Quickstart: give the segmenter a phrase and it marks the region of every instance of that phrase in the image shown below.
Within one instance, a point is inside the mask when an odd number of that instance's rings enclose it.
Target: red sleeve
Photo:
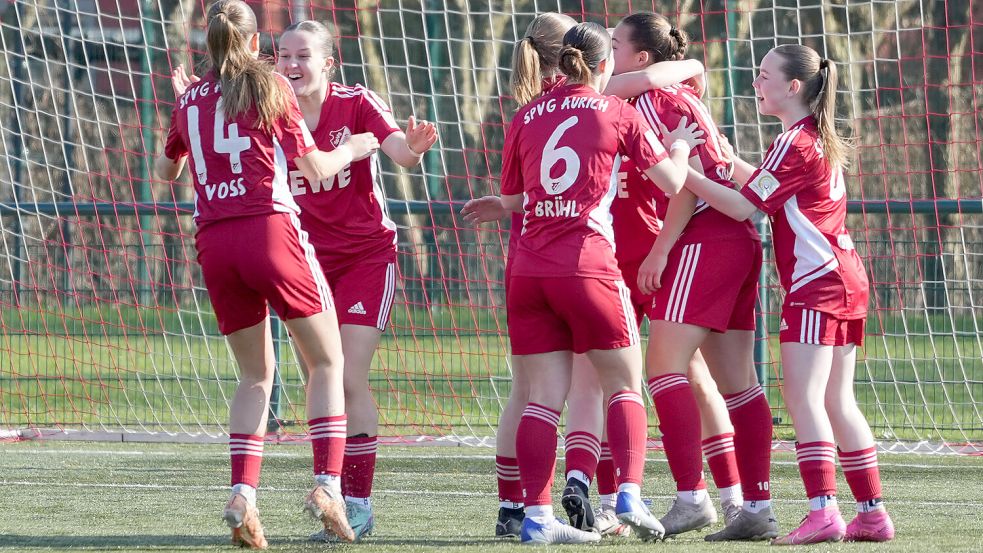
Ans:
[[[372,132],[380,144],[393,133],[401,130],[395,120],[389,107],[379,96],[369,89],[360,86],[362,97],[359,107],[362,122],[366,131]]]
[[[810,169],[802,151],[802,144],[797,144],[795,140],[799,130],[792,130],[784,133],[777,138],[769,148],[760,167],[753,173],[746,186],[740,192],[760,210],[768,215],[772,215],[782,208],[786,202],[809,182]]]
[[[665,145],[665,137],[662,129],[673,130],[679,126],[682,117],[687,116],[689,125],[694,122],[692,114],[681,108],[679,104],[673,101],[664,94],[659,94],[651,92],[647,92],[638,98],[635,107],[652,129],[660,141]],[[699,155],[698,148],[692,148],[690,157]]]
[[[656,134],[635,107],[623,101],[619,138],[619,151],[634,161],[638,169],[642,172],[654,166],[669,156]]]
[[[175,161],[188,154],[188,149],[180,132],[179,124],[180,110],[176,106],[172,112],[170,127],[166,139],[164,147],[164,155],[170,160]]]
[[[288,107],[286,112],[279,120],[275,131],[280,145],[287,160],[291,161],[297,158],[302,157],[317,149],[312,136],[305,122],[294,93],[286,79],[279,74],[275,74],[281,87],[285,90],[288,101]]]
[[[511,195],[522,194],[524,190],[524,183],[521,174],[521,161],[519,157],[517,136],[521,125],[516,117],[511,123],[507,132],[503,148],[502,159],[501,184],[501,195]]]

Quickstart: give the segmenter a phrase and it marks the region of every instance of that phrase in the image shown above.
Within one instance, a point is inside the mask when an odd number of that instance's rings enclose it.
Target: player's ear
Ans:
[[[798,79],[792,79],[789,86],[789,91],[791,96],[797,95],[802,89],[802,82]]]

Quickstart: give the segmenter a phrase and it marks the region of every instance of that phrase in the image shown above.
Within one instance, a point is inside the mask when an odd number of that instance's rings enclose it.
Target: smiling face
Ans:
[[[788,107],[790,102],[794,100],[796,94],[801,88],[801,83],[796,80],[789,80],[783,70],[785,59],[780,55],[771,50],[763,59],[760,65],[759,72],[752,85],[755,90],[759,114],[765,115],[780,116]]]
[[[627,72],[639,70],[649,65],[650,56],[645,52],[639,52],[631,41],[632,30],[631,26],[623,23],[619,23],[612,33],[612,45],[614,65],[613,71],[615,75],[621,74]]]
[[[314,34],[299,30],[285,32],[281,37],[279,43],[279,51],[276,67],[277,71],[287,77],[295,93],[299,97],[309,96],[323,89],[327,84],[331,69],[334,65],[334,58],[326,56],[323,48]]]

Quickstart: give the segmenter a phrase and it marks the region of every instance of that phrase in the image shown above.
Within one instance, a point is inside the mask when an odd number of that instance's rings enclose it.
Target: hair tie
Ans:
[[[670,36],[676,37],[677,39],[679,35],[679,31],[677,27],[673,26],[671,26],[669,32]]]
[[[533,45],[535,48],[535,41],[533,37],[528,35],[524,37],[524,40],[528,40],[532,46]]]

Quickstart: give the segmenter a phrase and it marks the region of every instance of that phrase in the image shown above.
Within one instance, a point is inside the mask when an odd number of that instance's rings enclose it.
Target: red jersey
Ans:
[[[759,209],[770,216],[777,267],[782,285],[786,292],[785,306],[802,307],[825,313],[841,319],[861,318],[866,315],[870,283],[845,225],[847,206],[844,178],[840,168],[833,169],[824,155],[815,120],[810,115],[779,135],[769,148],[762,163],[741,193]]]
[[[668,205],[669,197],[660,189],[642,172],[638,170],[633,161],[628,160],[623,162],[617,177],[618,187],[616,196],[612,204],[613,226],[616,244],[616,258],[621,268],[639,266],[650,251],[662,227]],[[634,287],[636,283],[628,283],[629,287]]]
[[[337,269],[367,258],[395,262],[396,226],[387,215],[377,152],[370,157],[350,163],[336,175],[317,183],[310,183],[291,162],[289,177],[290,190],[302,210],[300,215],[302,226],[310,235],[310,239],[325,270]],[[317,126],[312,133],[316,144],[322,151],[332,151],[354,133],[372,132],[381,144],[391,134],[400,130],[388,106],[373,92],[360,85],[352,86],[330,83]]]
[[[164,151],[167,158],[174,160],[191,153],[190,163],[195,191],[195,219],[199,229],[212,222],[231,218],[270,214],[274,212],[298,213],[299,209],[292,197],[287,182],[287,161],[306,155],[316,148],[305,124],[294,94],[285,78],[277,75],[277,81],[286,92],[290,101],[286,114],[276,121],[271,134],[258,128],[256,110],[252,109],[232,121],[226,121],[221,100],[221,83],[211,71],[198,82],[193,84],[180,96],[174,109]]]
[[[516,251],[523,224],[523,215],[512,211],[507,259],[511,260]],[[542,81],[541,90],[541,94],[546,94],[559,86],[565,85],[566,75],[560,74]]]
[[[695,170],[709,179],[728,188],[737,188],[728,176],[728,164],[724,158],[719,140],[720,134],[709,111],[693,88],[687,85],[679,84],[647,92],[637,99],[636,106],[662,140],[662,128],[671,130],[678,127],[683,116],[687,119],[688,124],[697,123],[699,129],[704,132],[702,138],[706,141],[692,149],[690,156],[690,164]],[[694,213],[679,241],[689,243],[729,236],[749,236],[756,240],[760,239],[750,221],[738,222],[714,209],[698,198]]]
[[[524,194],[524,223],[512,269],[512,276],[577,276],[603,278],[621,278],[614,256],[614,238],[611,220],[610,205],[617,191],[617,174],[624,154],[646,169],[665,159],[667,154],[655,134],[634,107],[619,98],[601,95],[588,86],[566,85],[555,89],[519,110],[508,130],[503,150],[502,195]]]

